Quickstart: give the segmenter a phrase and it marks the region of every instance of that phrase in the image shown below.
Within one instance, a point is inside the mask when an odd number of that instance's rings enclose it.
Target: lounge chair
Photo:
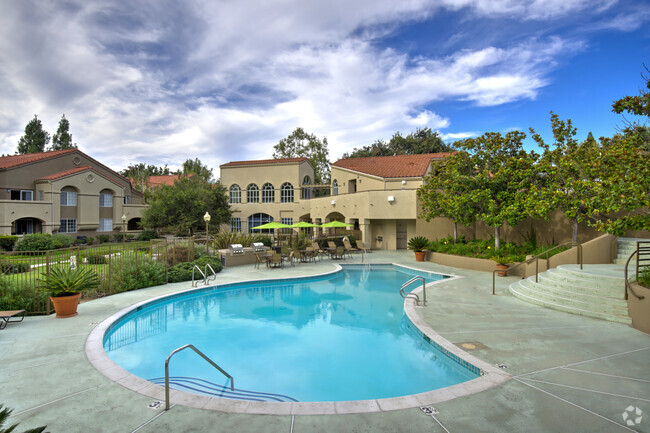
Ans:
[[[330,253],[332,259],[345,259],[345,248],[343,247],[336,247],[335,250]]]
[[[314,241],[312,243],[312,247],[314,251],[314,253],[322,259],[322,255],[327,254],[328,252],[328,251],[321,249],[318,243]]]
[[[335,243],[336,242],[331,241],[327,241],[328,247],[329,252],[331,253],[335,251],[337,247]]]
[[[345,251],[346,249],[346,253],[348,253],[350,257],[352,257],[351,253],[354,252],[358,252],[361,250],[355,247],[352,247],[351,243],[346,239],[343,240]]]
[[[255,254],[257,260],[255,264],[255,268],[258,269],[260,264],[266,264],[267,268],[269,265],[269,263],[271,256],[262,254],[256,253]]]
[[[356,241],[356,244],[358,248],[366,253],[370,253],[371,251],[371,249],[367,247],[366,247],[364,243],[360,241]]]
[[[24,320],[25,314],[25,310],[10,310],[6,311],[0,311],[0,329],[4,329],[8,323],[13,322],[20,322]],[[20,320],[16,320],[19,316]]]

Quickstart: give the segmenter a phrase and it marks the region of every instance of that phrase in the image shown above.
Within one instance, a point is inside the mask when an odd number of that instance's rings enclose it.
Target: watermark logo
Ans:
[[[622,414],[623,421],[629,426],[635,426],[640,424],[643,418],[643,413],[641,409],[637,407],[630,405],[625,410]]]

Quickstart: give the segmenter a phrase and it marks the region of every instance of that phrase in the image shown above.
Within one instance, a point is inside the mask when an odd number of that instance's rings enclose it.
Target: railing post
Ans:
[[[110,296],[112,293],[112,272],[111,265],[112,259],[111,246],[109,243],[108,248],[108,291]]]

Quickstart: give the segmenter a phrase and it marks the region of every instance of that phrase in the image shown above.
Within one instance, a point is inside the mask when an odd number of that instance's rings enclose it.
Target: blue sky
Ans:
[[[422,127],[435,129],[448,140],[479,135],[485,132],[535,129],[550,141],[550,111],[572,119],[582,139],[591,130],[596,137],[612,135],[624,120],[610,111],[613,100],[636,93],[642,85],[643,62],[650,67],[650,2],[615,0],[415,0],[239,1],[54,1],[4,0],[0,23],[0,153],[13,154],[27,122],[37,114],[52,135],[63,112],[70,121],[73,138],[82,150],[116,170],[138,162],[177,167],[187,158],[199,158],[218,174],[218,165],[234,160],[270,158],[275,144],[299,126],[319,137],[327,137],[332,162],[346,151]]]

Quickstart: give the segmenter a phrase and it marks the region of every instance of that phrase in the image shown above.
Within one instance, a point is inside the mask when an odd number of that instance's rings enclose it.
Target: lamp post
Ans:
[[[206,255],[209,255],[209,237],[208,235],[209,223],[211,219],[211,217],[207,210],[203,218],[205,222],[206,226]]]
[[[126,236],[126,224],[127,218],[125,214],[123,214],[121,218],[122,222],[122,228],[123,250]]]

